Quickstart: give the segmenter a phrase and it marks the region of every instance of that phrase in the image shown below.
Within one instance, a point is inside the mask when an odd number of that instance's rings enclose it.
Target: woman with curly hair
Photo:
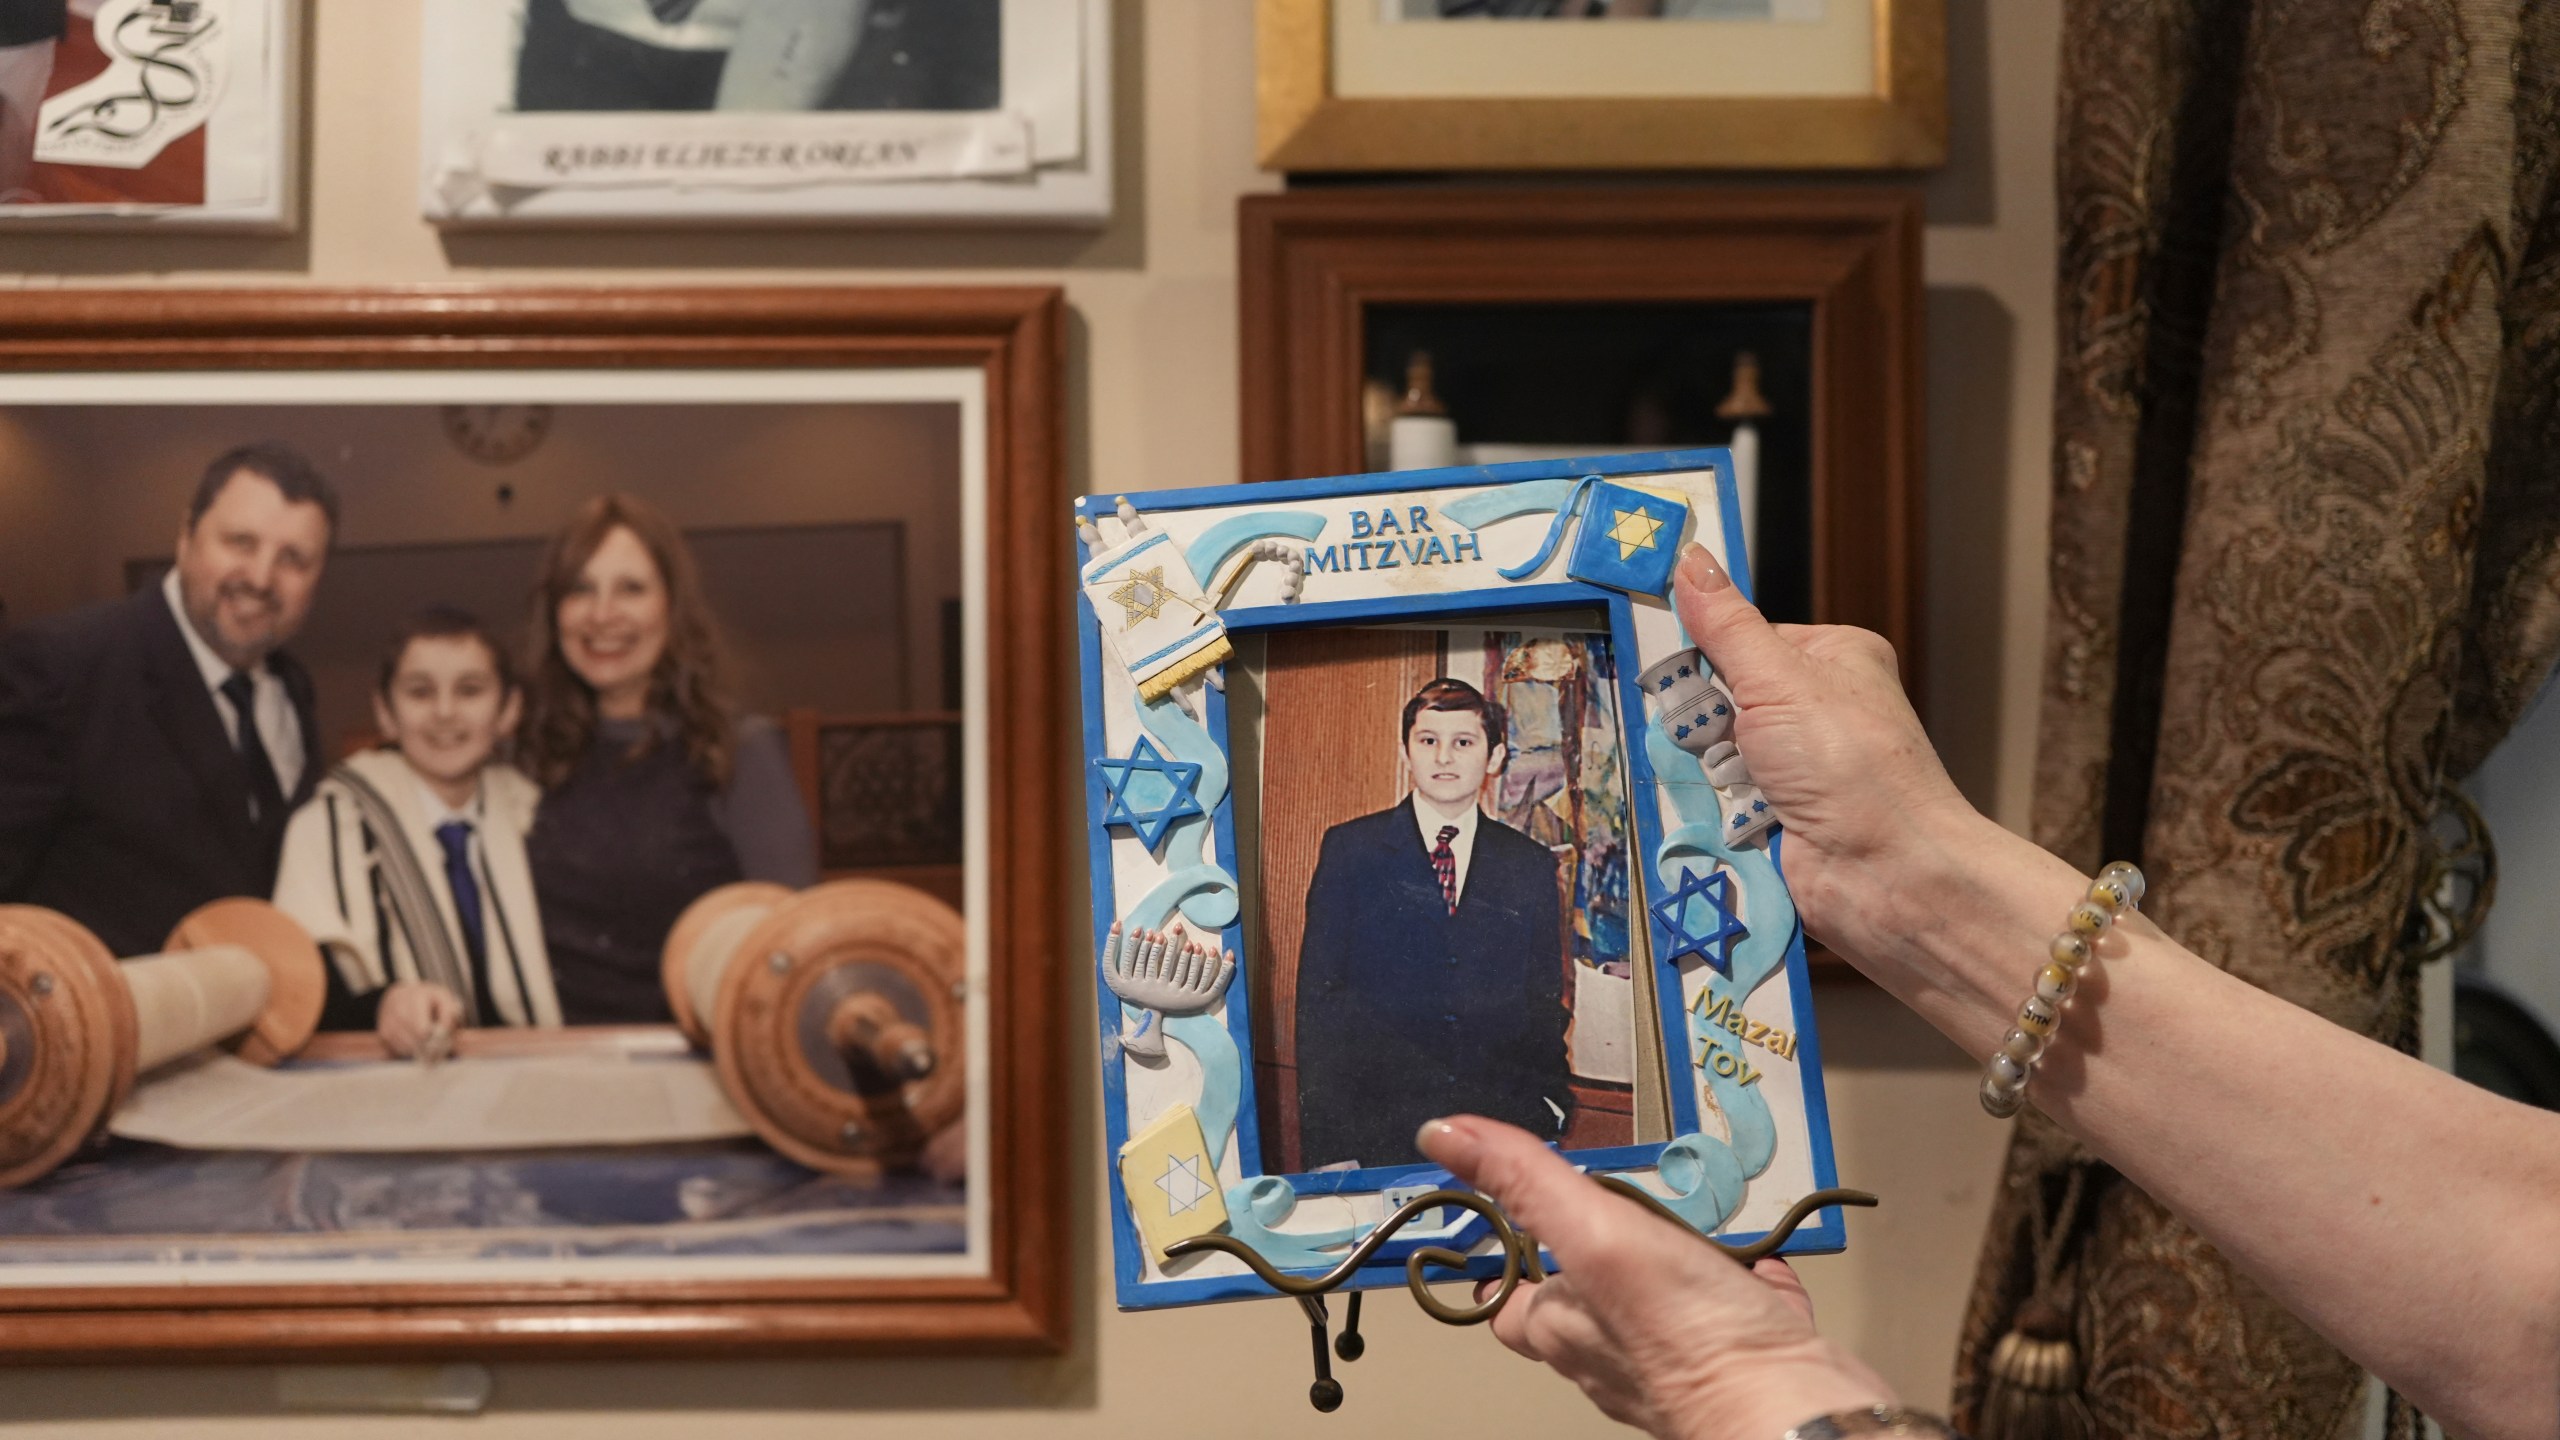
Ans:
[[[661,512],[630,495],[606,495],[584,504],[549,546],[534,607],[525,726],[519,761],[545,791],[527,845],[563,1018],[568,1024],[663,1023],[672,1018],[660,979],[660,950],[682,909],[712,888],[746,878],[805,888],[818,880],[814,838],[781,734],[769,721],[736,717],[725,688],[725,650],[682,535]]]

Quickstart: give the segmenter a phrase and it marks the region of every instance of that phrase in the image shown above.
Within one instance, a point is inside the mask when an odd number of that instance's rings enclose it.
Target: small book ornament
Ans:
[[[1548,562],[1568,527],[1575,527],[1575,539],[1566,559],[1567,578],[1632,594],[1661,595],[1668,593],[1689,517],[1688,503],[1676,496],[1595,476],[1582,478],[1553,521],[1543,543],[1528,563],[1503,571],[1504,578],[1517,579],[1534,573]]]
[[[1159,1254],[1175,1241],[1219,1230],[1229,1223],[1228,1213],[1200,1123],[1190,1105],[1178,1105],[1130,1139],[1121,1149],[1118,1166],[1132,1217],[1152,1252]]]

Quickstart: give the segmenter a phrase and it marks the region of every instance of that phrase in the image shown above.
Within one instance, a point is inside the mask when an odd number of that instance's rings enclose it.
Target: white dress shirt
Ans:
[[[288,800],[295,794],[307,762],[305,740],[289,694],[280,678],[263,662],[251,672],[254,721],[282,791]],[[239,749],[239,718],[220,689],[235,671],[196,631],[184,607],[178,575],[173,568],[164,579],[163,593],[203,677],[232,748]]]
[[[1458,826],[1458,832],[1449,843],[1455,859],[1454,895],[1463,899],[1480,812],[1478,805],[1469,804],[1460,816],[1442,819],[1430,801],[1417,792],[1413,794],[1413,808],[1426,855],[1437,850],[1440,830],[1451,825]]]
[[[442,796],[422,777],[415,777],[422,812],[427,818],[427,830],[432,834],[448,823],[458,821],[470,826],[472,831],[471,849],[475,871],[479,866],[480,833],[485,823],[483,802],[476,787],[472,798],[460,810],[448,805]],[[434,857],[441,863],[441,850]]]

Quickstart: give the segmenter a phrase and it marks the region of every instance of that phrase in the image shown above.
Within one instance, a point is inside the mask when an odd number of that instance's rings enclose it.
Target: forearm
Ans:
[[[2194,956],[2137,916],[2109,932],[2028,1095],[2044,1112],[2182,1218],[2309,1324],[2455,1428],[2484,1435],[2549,1435],[2560,1428],[2560,1201],[2560,1118],[2496,1098],[2258,990]],[[1939,824],[1887,888],[1850,876],[1840,943],[1869,973],[1978,1059],[1998,1047],[2063,917],[2088,884],[2071,866],[1975,815]]]

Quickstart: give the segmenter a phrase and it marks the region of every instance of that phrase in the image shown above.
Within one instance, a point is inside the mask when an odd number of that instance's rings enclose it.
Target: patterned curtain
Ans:
[[[2149,915],[2207,960],[2357,1032],[2414,1049],[2416,976],[2395,945],[2426,863],[2441,789],[2473,771],[2531,700],[2560,643],[2560,0],[2068,0],[2059,131],[2060,272],[2051,594],[2035,817],[2037,839],[2085,869],[2131,857],[2151,876]],[[2161,1208],[2029,1110],[2014,1139],[1957,1361],[1959,1420],[1975,1425],[1991,1350],[2039,1291],[2078,1349],[2081,1397],[2100,1436],[2354,1436],[2364,1421],[2363,1375]]]

